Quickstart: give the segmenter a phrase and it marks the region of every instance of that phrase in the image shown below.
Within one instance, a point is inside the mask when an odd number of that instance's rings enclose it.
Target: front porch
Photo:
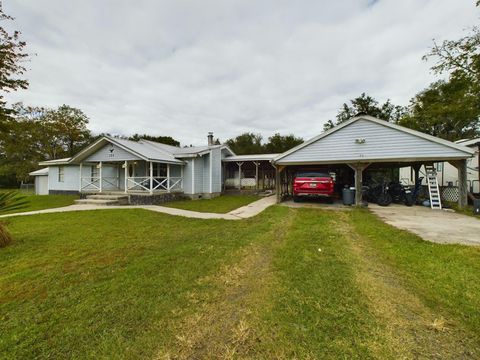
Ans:
[[[160,162],[136,160],[134,161],[110,162],[83,162],[79,164],[80,171],[79,188],[80,193],[112,193],[118,192],[130,194],[155,194],[175,192],[183,192],[183,165]]]

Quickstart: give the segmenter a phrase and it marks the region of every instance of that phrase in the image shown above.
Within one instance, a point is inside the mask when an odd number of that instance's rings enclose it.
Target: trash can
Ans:
[[[342,196],[343,204],[346,205],[353,205],[355,202],[355,192],[354,188],[344,188],[342,192]]]
[[[473,214],[475,215],[479,215],[480,217],[480,199],[475,199],[473,202]]]

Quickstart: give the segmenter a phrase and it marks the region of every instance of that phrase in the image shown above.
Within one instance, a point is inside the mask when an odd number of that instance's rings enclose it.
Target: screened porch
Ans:
[[[152,194],[159,192],[183,192],[183,165],[139,160],[133,161],[111,162],[91,162],[80,163],[80,177],[79,192],[147,192]]]

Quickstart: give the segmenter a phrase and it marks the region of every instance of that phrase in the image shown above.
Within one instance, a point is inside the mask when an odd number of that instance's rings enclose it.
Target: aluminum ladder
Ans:
[[[430,205],[432,209],[442,209],[440,194],[437,177],[437,173],[435,167],[432,165],[425,165],[426,175],[429,193],[430,199]]]

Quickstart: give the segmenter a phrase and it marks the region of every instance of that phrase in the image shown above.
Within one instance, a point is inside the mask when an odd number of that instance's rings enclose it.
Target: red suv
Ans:
[[[326,170],[309,170],[305,171],[298,171],[294,179],[293,188],[294,202],[299,201],[300,197],[326,197],[331,203],[333,200],[335,181],[331,174]]]

